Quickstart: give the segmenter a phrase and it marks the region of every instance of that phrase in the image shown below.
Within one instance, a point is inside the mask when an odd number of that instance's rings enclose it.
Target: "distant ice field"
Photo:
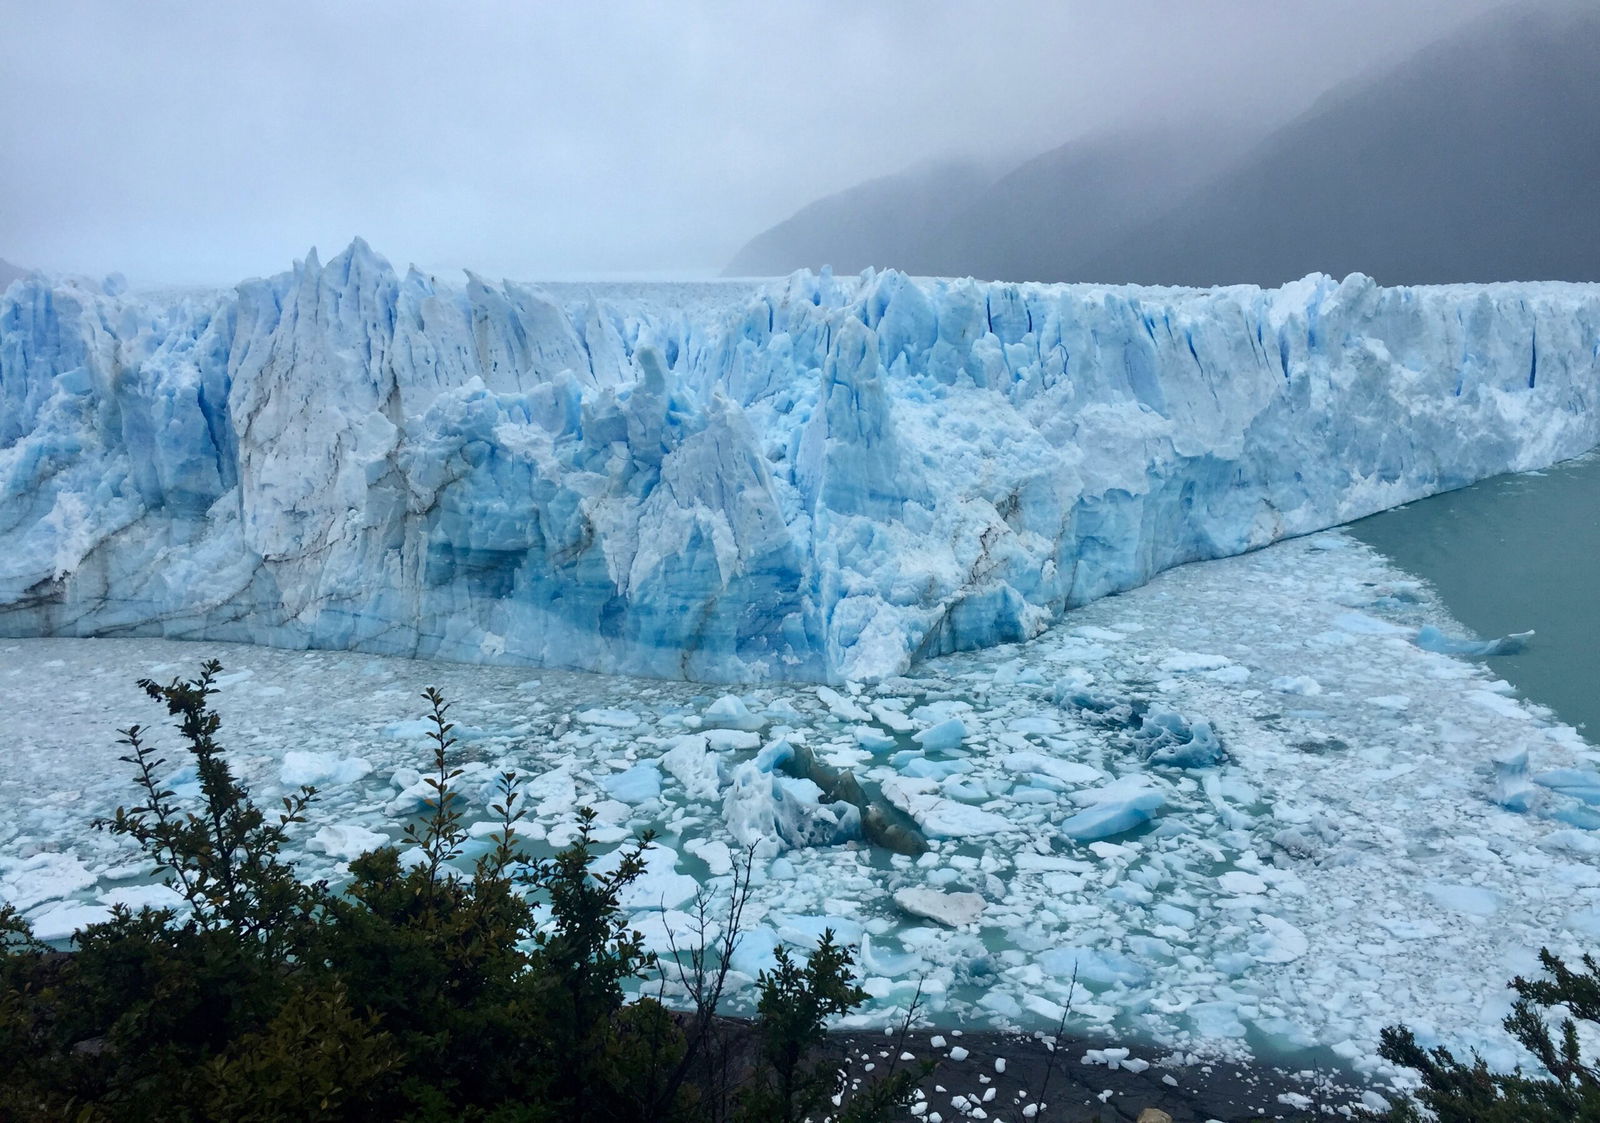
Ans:
[[[1380,1027],[1405,1019],[1424,1040],[1477,1048],[1499,1065],[1518,1061],[1500,1028],[1511,974],[1533,971],[1538,946],[1573,955],[1600,940],[1600,753],[1495,677],[1494,662],[1426,650],[1468,640],[1424,587],[1345,534],[1329,532],[1167,572],[1144,586],[1082,607],[1030,642],[931,660],[873,686],[832,690],[792,683],[733,688],[589,674],[144,639],[37,639],[0,642],[0,683],[8,700],[9,767],[0,780],[0,896],[24,909],[42,935],[61,939],[117,902],[161,902],[143,861],[89,822],[135,797],[113,731],[134,722],[165,730],[162,714],[133,687],[135,678],[189,675],[210,655],[223,661],[223,744],[259,800],[306,781],[321,790],[294,843],[303,875],[338,879],[361,848],[394,840],[419,805],[414,772],[428,763],[419,690],[436,684],[454,701],[470,820],[486,818],[487,777],[507,766],[529,779],[528,845],[540,854],[571,839],[579,804],[599,811],[606,850],[647,826],[661,834],[648,875],[626,903],[636,924],[664,952],[668,928],[684,937],[697,888],[725,899],[731,861],[753,844],[756,883],[734,977],[736,1008],[779,940],[804,948],[828,925],[858,947],[870,1003],[860,1024],[895,1020],[921,980],[926,1016],[942,1025],[1052,1028],[1069,1002],[1068,1029],[1161,1050],[1339,1059],[1371,1071]],[[850,816],[774,765],[798,745],[855,777],[929,836],[926,855],[897,855],[854,838]],[[170,769],[182,760],[176,736],[163,732]]]

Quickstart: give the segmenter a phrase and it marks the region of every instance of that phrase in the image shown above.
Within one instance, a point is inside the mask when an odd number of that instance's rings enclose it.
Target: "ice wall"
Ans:
[[[1028,638],[1072,605],[1136,585],[1173,564],[1241,552],[1508,470],[1540,467],[1600,444],[1600,285],[1539,284],[1383,289],[1364,277],[1311,277],[1277,290],[1049,286],[799,274],[766,287],[445,285],[414,271],[401,276],[359,240],[336,258],[210,296],[150,297],[80,282],[18,281],[0,298],[0,631],[13,635],[164,635],[726,680],[880,678],[932,653]]]

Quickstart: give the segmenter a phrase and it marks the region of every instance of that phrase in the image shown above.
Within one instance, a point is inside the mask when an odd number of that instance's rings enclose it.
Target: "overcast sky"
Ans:
[[[715,273],[749,237],[819,196],[937,155],[1027,156],[1089,131],[1176,114],[1213,113],[1261,130],[1300,111],[1335,82],[1404,55],[1505,0],[1104,0],[1100,2],[813,2],[677,3],[269,0],[205,3],[0,0],[0,259],[53,270],[126,273],[134,283],[224,283],[281,270],[315,244],[327,257],[360,233],[396,265],[524,278]]]

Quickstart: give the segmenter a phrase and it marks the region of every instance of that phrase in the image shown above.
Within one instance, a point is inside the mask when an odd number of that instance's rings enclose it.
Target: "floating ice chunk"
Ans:
[[[636,805],[658,798],[662,789],[662,776],[660,767],[652,760],[636,764],[624,772],[611,775],[601,780],[600,786],[613,798],[627,804]]]
[[[805,721],[804,716],[787,699],[779,698],[768,703],[765,707],[765,712],[772,721],[798,726]]]
[[[1007,1022],[1016,1022],[1023,1015],[1023,1008],[1016,998],[1000,990],[990,990],[981,996],[977,1002],[978,1007],[988,1011]]]
[[[707,738],[703,733],[676,736],[668,742],[669,747],[661,758],[661,767],[677,780],[689,798],[699,800],[712,800],[718,795],[720,788],[717,759],[709,750]]]
[[[1062,760],[1036,752],[1026,751],[1007,754],[1000,762],[1007,768],[1016,772],[1047,776],[1070,785],[1081,785],[1093,783],[1104,778],[1104,774],[1094,767],[1074,761]]]
[[[771,772],[792,760],[795,756],[795,748],[787,739],[778,739],[768,744],[758,753],[753,762],[756,768],[764,772]]]
[[[927,835],[944,838],[970,837],[998,833],[1012,828],[1011,822],[1002,816],[932,794],[938,789],[934,781],[903,777],[892,777],[881,782],[881,790],[887,800],[910,816]]]
[[[1168,673],[1188,673],[1217,670],[1231,665],[1234,661],[1222,655],[1176,651],[1160,661],[1159,668]]]
[[[45,901],[66,897],[94,884],[96,879],[76,856],[62,853],[43,852],[22,860],[9,868],[4,877],[0,877],[0,900],[10,904],[20,911],[26,911]]]
[[[869,726],[856,726],[853,731],[858,744],[863,748],[871,752],[877,753],[886,751],[895,747],[898,743],[894,737],[885,734]]]
[[[684,841],[684,849],[705,862],[712,877],[726,875],[733,870],[733,855],[730,847],[720,840],[690,839]]]
[[[751,928],[743,932],[729,960],[734,970],[753,978],[763,971],[773,971],[776,967],[775,949],[783,942],[772,928],[763,925]]]
[[[1071,667],[1052,684],[1050,692],[1051,701],[1058,705],[1063,704],[1065,700],[1074,694],[1085,691],[1095,683],[1095,675],[1080,667]]]
[[[925,751],[931,752],[946,751],[960,747],[968,734],[966,726],[961,719],[952,717],[917,733],[913,737]]]
[[[91,925],[105,922],[111,919],[111,909],[105,905],[71,902],[59,904],[29,915],[27,919],[35,938],[47,942],[58,942],[68,940],[77,932]]]
[[[197,766],[191,762],[181,766],[159,783],[163,789],[170,790],[175,797],[181,800],[191,800],[199,798],[202,790]]]
[[[513,840],[532,841],[545,841],[547,832],[542,825],[525,817],[511,825],[511,833]],[[504,832],[504,824],[498,819],[484,819],[470,824],[467,828],[469,836],[475,840],[491,839]]]
[[[1184,768],[1210,767],[1222,759],[1223,749],[1209,722],[1202,720],[1191,722],[1175,712],[1162,710],[1151,710],[1142,717],[1139,729],[1132,734],[1133,741],[1143,752],[1148,763]]]
[[[358,757],[343,758],[335,754],[291,750],[285,753],[280,772],[280,783],[290,787],[311,786],[322,787],[350,783],[362,779],[373,770],[368,760]]]
[[[1164,802],[1164,796],[1151,788],[1123,799],[1108,801],[1071,816],[1060,824],[1061,833],[1080,842],[1095,840],[1114,836],[1136,828],[1149,821]]]
[[[569,765],[563,765],[544,772],[531,778],[521,787],[530,816],[547,820],[569,814],[577,805],[576,783]]]
[[[642,935],[644,946],[665,958],[676,948],[680,951],[694,946],[702,936],[699,927],[699,921],[693,914],[677,909],[650,909],[633,914],[628,920],[629,927]],[[707,920],[704,936],[709,945],[717,939],[722,927],[714,920]]]
[[[1149,821],[1166,800],[1160,792],[1149,786],[1146,777],[1134,774],[1119,778],[1100,788],[1074,792],[1071,798],[1086,809],[1060,823],[1061,834],[1080,842],[1087,842],[1110,837],[1133,829]]]
[[[1535,633],[1531,631],[1513,634],[1487,641],[1461,639],[1450,636],[1433,626],[1422,626],[1412,641],[1422,649],[1443,654],[1467,656],[1494,656],[1519,654],[1524,651]]]
[[[1075,976],[1079,983],[1103,988],[1119,984],[1133,986],[1141,984],[1149,978],[1149,971],[1130,956],[1112,949],[1068,946],[1049,949],[1038,954],[1036,962],[1042,970],[1063,984]]]
[[[724,797],[724,819],[730,831],[743,847],[755,847],[757,857],[772,858],[785,848],[834,845],[861,837],[861,814],[857,806],[843,801],[823,803],[821,788],[811,780],[777,775],[758,766],[757,762],[746,761],[735,770]]]
[[[1268,685],[1272,689],[1281,693],[1303,696],[1316,696],[1321,694],[1323,689],[1316,680],[1308,676],[1281,676],[1270,681]]]
[[[396,779],[418,774],[419,778],[403,789],[384,809],[390,817],[400,818],[418,813],[434,805],[438,798],[437,790],[434,786],[435,777],[422,775],[408,769],[396,771]],[[463,798],[474,790],[481,794],[489,771],[488,766],[481,762],[470,762],[460,766],[460,774],[447,781],[447,788],[455,797]]]
[[[1586,830],[1600,830],[1600,810],[1587,806],[1575,804],[1551,809],[1547,813],[1550,818]]]
[[[1533,783],[1569,796],[1591,805],[1600,805],[1600,773],[1584,769],[1565,768],[1541,772],[1530,777]]]
[[[893,898],[897,906],[911,915],[932,920],[948,927],[957,928],[977,922],[984,910],[985,902],[981,895],[969,892],[948,892],[920,887],[907,887],[894,892]]]
[[[1304,956],[1309,949],[1309,942],[1304,932],[1293,924],[1278,917],[1263,913],[1256,916],[1256,922],[1265,930],[1250,937],[1250,951],[1258,962],[1270,964],[1282,964],[1292,962]]]
[[[575,815],[569,815],[550,825],[546,833],[546,842],[553,849],[559,851],[574,844],[582,833],[582,826]],[[610,845],[622,842],[629,838],[630,832],[623,826],[598,820],[590,825],[589,836],[593,845]]]
[[[1562,921],[1563,926],[1591,940],[1600,939],[1600,908],[1579,909],[1569,914]]]
[[[742,699],[729,693],[720,698],[707,709],[703,716],[705,725],[709,727],[739,730],[750,732],[760,731],[767,723],[766,719],[750,711]]]
[[[861,923],[853,919],[826,915],[769,915],[770,921],[782,941],[800,948],[815,949],[825,931],[832,930],[835,946],[858,946],[866,934]]]
[[[778,828],[776,803],[771,772],[758,768],[753,762],[745,762],[736,769],[724,797],[724,820],[729,830],[742,847],[754,848],[757,857],[772,857],[786,846]]]
[[[1503,716],[1524,721],[1530,720],[1531,716],[1517,700],[1491,688],[1469,692],[1467,696],[1474,703]]]
[[[1340,614],[1333,621],[1335,626],[1349,633],[1359,635],[1390,636],[1409,635],[1409,629],[1363,613],[1353,611]]]
[[[1495,778],[1491,798],[1499,805],[1513,811],[1526,812],[1535,804],[1538,794],[1530,782],[1528,773],[1529,755],[1526,749],[1504,750],[1494,757]]]
[[[1145,789],[1119,800],[1109,800],[1061,821],[1061,833],[1078,841],[1090,841],[1096,838],[1108,838],[1146,824],[1166,799],[1155,789]]]
[[[109,906],[121,905],[135,912],[145,908],[156,910],[187,908],[187,903],[181,893],[167,885],[156,884],[152,885],[127,886],[119,887],[100,894],[99,903]]]
[[[693,877],[676,871],[678,855],[674,849],[654,843],[643,854],[645,869],[641,876],[621,891],[617,899],[622,908],[629,911],[660,908],[675,909],[694,899],[699,890],[699,884]],[[619,868],[623,854],[632,848],[624,847],[607,853],[596,860],[592,868],[596,873],[609,874]]]
[[[612,708],[593,708],[579,712],[575,716],[577,721],[585,724],[618,729],[631,729],[637,727],[640,723],[638,716],[630,711]]]
[[[1424,918],[1409,918],[1389,917],[1377,919],[1376,923],[1387,931],[1396,939],[1410,941],[1436,938],[1444,934],[1444,930],[1437,924]]]
[[[1105,642],[1124,642],[1128,637],[1121,632],[1094,625],[1084,625],[1072,629],[1073,633],[1084,637],[1088,639]]]
[[[969,761],[962,759],[935,761],[919,756],[913,756],[900,765],[900,770],[904,776],[926,779],[942,780],[955,775],[972,771],[973,766]]]
[[[1203,1039],[1240,1038],[1246,1035],[1246,1028],[1239,1018],[1239,1009],[1237,1003],[1228,1001],[1210,1001],[1192,1004],[1187,1011],[1187,1015],[1198,1036]]]
[[[1264,893],[1267,887],[1266,882],[1256,875],[1236,870],[1223,872],[1218,879],[1220,888],[1225,892],[1237,895],[1255,895]]]
[[[881,724],[898,733],[907,733],[915,729],[915,723],[902,712],[890,705],[881,702],[873,704],[869,708],[870,712]]]
[[[329,825],[321,828],[307,843],[308,849],[342,860],[349,861],[369,851],[391,844],[392,840],[388,835],[353,825]]]
[[[848,722],[863,723],[870,722],[872,716],[861,707],[838,692],[827,686],[818,686],[815,693],[834,716]]]
[[[1539,841],[1539,846],[1543,849],[1568,852],[1589,857],[1600,857],[1600,837],[1583,829],[1562,829],[1552,831]]]
[[[1023,993],[1020,1002],[1021,1007],[1035,1015],[1045,1024],[1050,1025],[1059,1024],[1067,1012],[1066,1007],[1050,1000],[1043,995],[1033,991]],[[1024,1109],[1024,1115],[1031,1118],[1033,1114]]]
[[[926,972],[926,961],[920,956],[910,953],[895,953],[881,948],[874,943],[870,935],[864,933],[861,938],[860,961],[864,972],[893,979],[916,972]],[[920,916],[925,914],[913,913]]]
[[[1396,712],[1408,709],[1411,704],[1411,697],[1401,694],[1370,697],[1366,700],[1369,705]]]
[[[1495,914],[1501,908],[1502,900],[1498,894],[1478,886],[1442,883],[1433,883],[1424,886],[1424,892],[1442,908],[1467,915],[1486,917]]]
[[[752,731],[729,729],[708,729],[704,733],[708,747],[714,751],[720,752],[749,750],[758,747],[761,743],[760,735]]]

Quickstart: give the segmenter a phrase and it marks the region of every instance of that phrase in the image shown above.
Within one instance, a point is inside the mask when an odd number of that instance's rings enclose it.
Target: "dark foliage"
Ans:
[[[211,661],[194,680],[139,684],[173,716],[200,783],[199,808],[187,811],[156,779],[165,764],[136,725],[120,732],[142,801],[99,825],[136,843],[188,907],[114,911],[110,920],[81,931],[70,954],[39,945],[15,910],[0,906],[0,1118],[24,1120],[479,1120],[499,1123],[801,1119],[839,1091],[837,1077],[809,1060],[829,1017],[850,1010],[865,997],[851,980],[852,957],[828,936],[804,967],[781,953],[777,971],[760,979],[760,1018],[734,1036],[747,1045],[741,1059],[717,1011],[750,882],[746,864],[720,937],[709,942],[705,898],[700,903],[700,943],[671,963],[696,1009],[679,1015],[650,997],[627,1001],[623,985],[665,972],[620,912],[620,894],[644,872],[648,833],[626,848],[607,873],[596,868],[591,812],[584,808],[577,841],[551,858],[530,859],[516,844],[522,814],[515,773],[501,775],[492,847],[466,871],[459,864],[469,837],[456,792],[449,706],[435,690],[425,692],[433,746],[428,814],[407,830],[408,852],[385,846],[356,858],[343,889],[298,881],[282,849],[315,793],[304,787],[271,816],[259,809],[230,770],[216,739],[220,724],[211,702],[220,665]],[[858,1123],[885,1118],[914,1091],[903,1071],[861,1090],[827,1113]]]
[[[1519,1069],[1509,1073],[1493,1072],[1479,1055],[1467,1065],[1443,1047],[1423,1049],[1406,1026],[1394,1026],[1384,1029],[1379,1052],[1387,1060],[1419,1071],[1424,1084],[1416,1099],[1442,1123],[1600,1123],[1600,1069],[1582,1056],[1577,1020],[1600,1024],[1600,966],[1590,954],[1583,957],[1584,972],[1576,972],[1547,949],[1541,949],[1540,961],[1549,978],[1527,980],[1519,976],[1509,984],[1518,996],[1503,1025],[1538,1061],[1548,1075],[1531,1075]],[[1414,1104],[1402,1103],[1388,1117],[1398,1123],[1421,1119]],[[1543,1009],[1562,1005],[1567,1010],[1553,1030]]]

